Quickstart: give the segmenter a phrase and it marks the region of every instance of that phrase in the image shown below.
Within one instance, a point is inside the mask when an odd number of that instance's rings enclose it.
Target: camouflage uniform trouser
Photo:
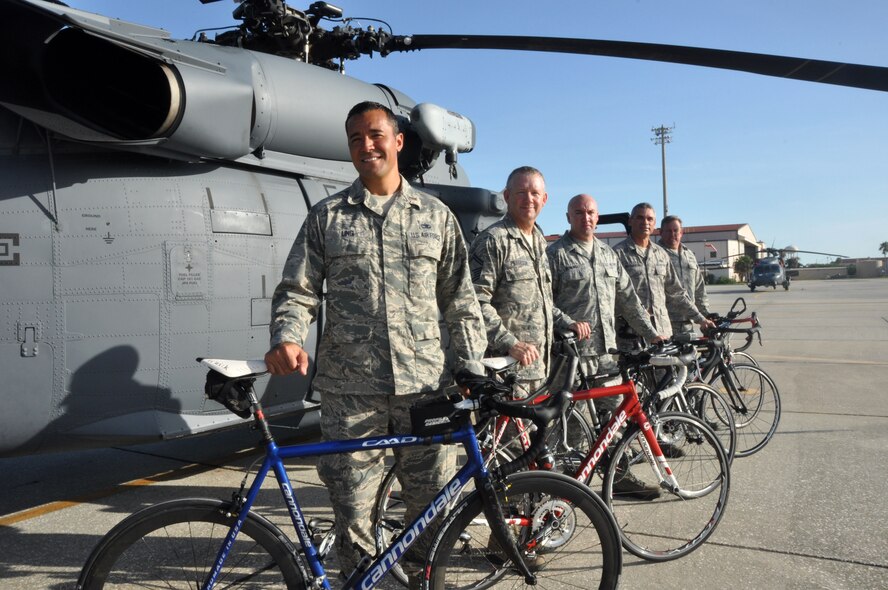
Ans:
[[[374,503],[384,472],[385,449],[323,456],[319,458],[317,470],[329,493],[336,523],[336,545],[341,571],[347,576],[354,570],[362,555],[354,547],[355,543],[366,553],[372,556],[376,554],[373,514]],[[407,434],[411,432],[409,409],[414,403],[442,398],[441,392],[401,395],[339,394],[324,391],[321,397],[321,432],[324,440],[347,439],[384,435],[392,433]],[[450,448],[437,445],[393,449],[400,468],[398,475],[406,508],[408,524],[444,486],[455,467],[455,453],[450,452]],[[414,561],[422,561],[434,535],[433,528],[424,533],[405,557]]]

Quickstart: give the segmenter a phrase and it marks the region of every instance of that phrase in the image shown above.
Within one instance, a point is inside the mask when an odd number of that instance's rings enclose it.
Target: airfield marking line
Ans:
[[[769,360],[797,362],[824,364],[870,365],[871,366],[888,366],[888,362],[882,361],[875,361],[829,358],[806,357],[794,356],[768,355],[756,355],[757,358],[764,361]]]
[[[147,477],[133,480],[119,484],[81,496],[73,500],[63,500],[51,502],[34,508],[28,509],[0,518],[0,526],[6,526],[46,515],[85,503],[114,495],[130,489],[142,487],[169,480],[174,476],[187,475],[193,475],[213,469],[213,467],[203,465],[194,464],[178,468]]]
[[[194,462],[150,476],[114,485],[108,488],[85,494],[73,500],[60,500],[0,517],[0,526],[6,526],[46,515],[92,501],[118,494],[131,489],[143,487],[171,480],[175,478],[195,475],[217,469],[221,470],[232,469],[226,464],[260,451],[255,447],[250,447],[233,453],[216,464]],[[118,448],[118,450],[161,457],[162,455]],[[296,441],[307,437],[296,437]],[[173,459],[183,462],[181,459]]]

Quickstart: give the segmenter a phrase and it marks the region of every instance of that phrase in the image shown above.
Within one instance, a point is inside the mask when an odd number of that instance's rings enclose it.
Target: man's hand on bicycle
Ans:
[[[584,321],[576,322],[570,325],[569,328],[572,331],[577,335],[577,340],[583,340],[588,339],[591,335],[591,327],[589,323]]]
[[[517,360],[523,366],[528,366],[541,357],[537,348],[534,344],[526,342],[518,341],[509,349],[508,354]]]
[[[716,324],[710,319],[704,317],[702,321],[697,322],[698,325],[703,332],[716,328]]]
[[[298,370],[301,375],[307,375],[309,361],[307,352],[300,346],[291,342],[283,342],[274,347],[265,355],[264,359],[269,373],[273,375],[277,375],[281,376],[290,374]]]

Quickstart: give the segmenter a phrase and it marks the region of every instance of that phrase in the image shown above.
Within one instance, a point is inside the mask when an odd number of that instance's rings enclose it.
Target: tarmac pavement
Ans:
[[[764,346],[749,349],[778,385],[782,401],[782,418],[776,436],[760,453],[734,461],[730,497],[726,513],[716,532],[704,546],[685,558],[665,563],[647,563],[624,552],[623,588],[692,589],[750,588],[825,589],[888,588],[888,502],[882,489],[888,479],[888,463],[883,456],[888,447],[888,279],[826,281],[795,281],[788,292],[721,286],[709,288],[714,308],[725,313],[736,296],[742,296],[762,320]],[[164,444],[5,459],[0,459],[0,475],[5,486],[0,502],[0,577],[4,589],[70,589],[91,549],[108,530],[128,514],[159,501],[184,497],[228,498],[243,478],[241,468],[257,455],[236,452],[251,446],[256,435],[244,430]],[[311,460],[289,462],[299,499],[309,516],[329,516],[325,491],[319,483]],[[259,511],[275,520],[286,518],[286,511],[279,502]],[[274,501],[277,491],[269,486],[260,503]]]

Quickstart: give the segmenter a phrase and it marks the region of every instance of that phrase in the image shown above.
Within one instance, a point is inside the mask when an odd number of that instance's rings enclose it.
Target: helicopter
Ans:
[[[748,287],[752,293],[759,287],[770,287],[775,290],[779,285],[788,291],[793,277],[798,275],[798,271],[793,269],[797,266],[797,254],[801,253],[828,256],[838,258],[847,258],[843,255],[803,250],[791,245],[784,248],[767,247],[751,253],[759,257],[754,260],[752,268],[749,272],[747,283]],[[727,256],[724,260],[745,255],[750,256],[749,252],[744,252]]]
[[[471,185],[458,157],[474,150],[477,130],[469,117],[434,103],[420,102],[387,85],[368,83],[344,74],[344,63],[362,57],[434,49],[510,49],[621,57],[703,66],[888,92],[888,68],[690,47],[582,39],[469,35],[395,35],[382,28],[354,26],[335,5],[318,1],[301,11],[280,0],[243,0],[232,12],[239,25],[210,39],[206,34],[191,41],[173,39],[166,31],[93,14],[49,0],[0,0],[0,76],[0,302],[0,368],[3,398],[16,403],[0,424],[0,456],[168,440],[239,426],[244,422],[205,396],[196,357],[260,358],[267,351],[271,296],[296,233],[312,205],[348,186],[355,177],[342,131],[346,112],[356,103],[368,99],[389,105],[399,118],[406,141],[398,163],[406,179],[446,203],[456,215],[467,240],[504,214],[505,204],[499,191]],[[295,415],[304,427],[317,420],[309,376],[261,378],[256,387],[268,416]],[[323,325],[323,309],[305,346],[313,356]]]
[[[794,246],[787,246],[786,248],[778,249],[771,247],[760,250],[759,254],[764,254],[768,256],[761,257],[756,260],[750,273],[747,285],[752,293],[758,287],[764,287],[769,286],[776,290],[778,285],[783,286],[784,290],[789,290],[792,276],[797,276],[797,271],[792,270],[792,263],[787,263],[787,253],[790,260],[796,260],[795,255],[799,253],[815,254],[840,258],[846,258],[842,255],[800,250]]]

